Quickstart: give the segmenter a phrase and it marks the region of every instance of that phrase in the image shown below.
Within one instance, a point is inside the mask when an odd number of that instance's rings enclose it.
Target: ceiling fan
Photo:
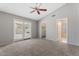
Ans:
[[[29,7],[33,9],[30,13],[37,12],[38,15],[40,15],[40,11],[47,11],[47,9],[41,8],[39,7],[43,4],[39,3],[38,4],[37,2],[35,7]]]

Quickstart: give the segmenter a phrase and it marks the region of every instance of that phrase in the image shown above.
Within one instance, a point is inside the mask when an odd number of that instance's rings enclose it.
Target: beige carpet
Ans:
[[[38,40],[34,39],[33,40],[29,39],[31,40],[26,40],[14,43],[4,47],[0,48],[0,55],[3,56],[70,56],[75,55],[73,56],[78,55],[79,57],[79,47],[77,46],[75,46],[71,45],[58,42],[54,42],[50,40],[40,40],[36,39]]]

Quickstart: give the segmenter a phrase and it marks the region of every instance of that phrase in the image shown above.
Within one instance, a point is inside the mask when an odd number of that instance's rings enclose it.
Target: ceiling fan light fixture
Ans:
[[[40,9],[41,4],[40,3],[38,7],[36,3],[36,6],[34,7],[30,7],[34,10],[29,13],[32,13],[36,11],[39,16],[41,14],[40,11],[47,11],[47,9],[41,8]]]

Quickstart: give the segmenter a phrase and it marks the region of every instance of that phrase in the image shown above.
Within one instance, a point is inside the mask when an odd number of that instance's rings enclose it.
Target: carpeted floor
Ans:
[[[0,49],[0,56],[74,56],[72,55],[77,56],[78,55],[79,57],[79,47],[77,46],[66,44],[58,42],[54,42],[50,40],[44,40],[38,39],[40,40],[36,39],[30,40],[32,39],[28,40],[26,40],[14,43],[1,48]]]

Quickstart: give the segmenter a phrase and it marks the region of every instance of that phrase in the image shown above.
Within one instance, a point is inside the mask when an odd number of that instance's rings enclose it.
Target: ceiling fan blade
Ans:
[[[32,13],[36,11],[37,10],[34,10],[29,13]]]
[[[37,9],[37,13],[40,14],[40,13]]]
[[[41,11],[47,11],[47,9],[38,9]]]

